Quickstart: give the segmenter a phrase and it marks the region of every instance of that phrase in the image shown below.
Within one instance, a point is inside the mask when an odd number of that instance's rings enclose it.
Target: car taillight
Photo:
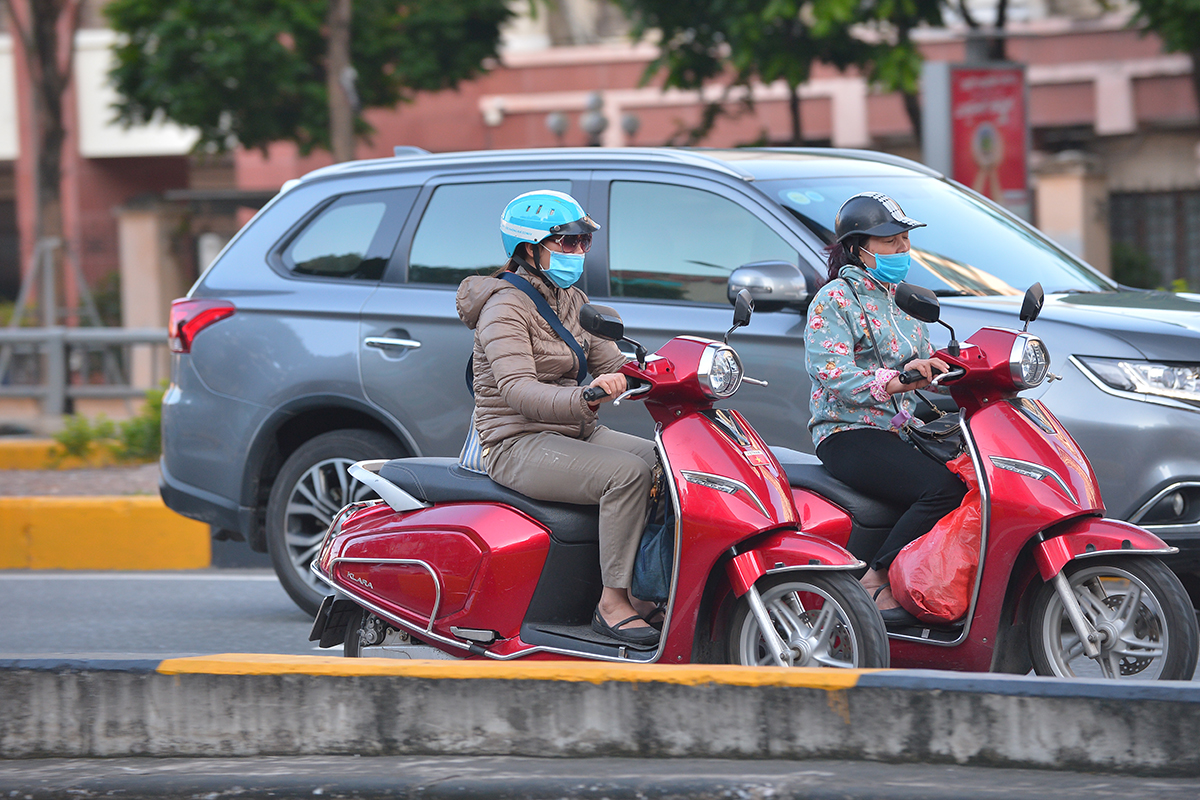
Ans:
[[[199,299],[181,298],[172,301],[169,323],[169,346],[171,351],[177,353],[189,353],[195,336],[203,329],[234,314],[236,309],[230,301],[215,299]]]

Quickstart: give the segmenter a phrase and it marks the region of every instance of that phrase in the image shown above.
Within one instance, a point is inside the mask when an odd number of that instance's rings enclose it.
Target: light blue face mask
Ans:
[[[889,254],[870,254],[874,256],[875,262],[875,267],[866,267],[866,271],[873,277],[882,282],[894,284],[904,281],[909,271],[911,263],[909,250],[901,253]]]
[[[551,251],[550,264],[543,272],[555,284],[561,288],[567,288],[573,285],[578,281],[582,274],[585,256],[581,253],[577,254],[560,253]]]

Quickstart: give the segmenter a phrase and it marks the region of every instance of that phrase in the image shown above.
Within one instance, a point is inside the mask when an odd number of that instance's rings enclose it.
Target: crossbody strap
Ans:
[[[586,357],[582,348],[575,338],[565,327],[556,313],[544,297],[525,279],[515,273],[505,272],[499,276],[528,295],[541,315],[555,332],[568,346],[574,352],[579,366],[576,379],[578,385],[584,385],[588,375]]]

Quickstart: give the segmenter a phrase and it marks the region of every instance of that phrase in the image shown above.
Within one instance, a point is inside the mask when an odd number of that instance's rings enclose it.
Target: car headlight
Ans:
[[[739,387],[743,376],[743,368],[739,356],[730,346],[714,343],[708,346],[702,354],[698,370],[698,378],[707,395],[714,398],[726,398],[734,394]]]
[[[1171,364],[1129,359],[1085,358],[1079,357],[1080,361],[1098,378],[1105,384],[1115,389],[1172,398],[1192,403],[1200,403],[1200,364]]]
[[[1050,366],[1050,357],[1047,347],[1041,339],[1035,336],[1022,333],[1016,338],[1010,353],[1010,372],[1015,385],[1020,390],[1036,387],[1044,381]]]

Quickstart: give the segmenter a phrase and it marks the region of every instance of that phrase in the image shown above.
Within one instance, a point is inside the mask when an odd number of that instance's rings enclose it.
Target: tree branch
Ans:
[[[0,0],[0,6],[7,8],[9,12],[8,16],[11,22],[12,26],[21,42],[27,63],[29,62],[30,54],[33,51],[34,45],[29,28],[20,18],[16,8],[12,0]]]

